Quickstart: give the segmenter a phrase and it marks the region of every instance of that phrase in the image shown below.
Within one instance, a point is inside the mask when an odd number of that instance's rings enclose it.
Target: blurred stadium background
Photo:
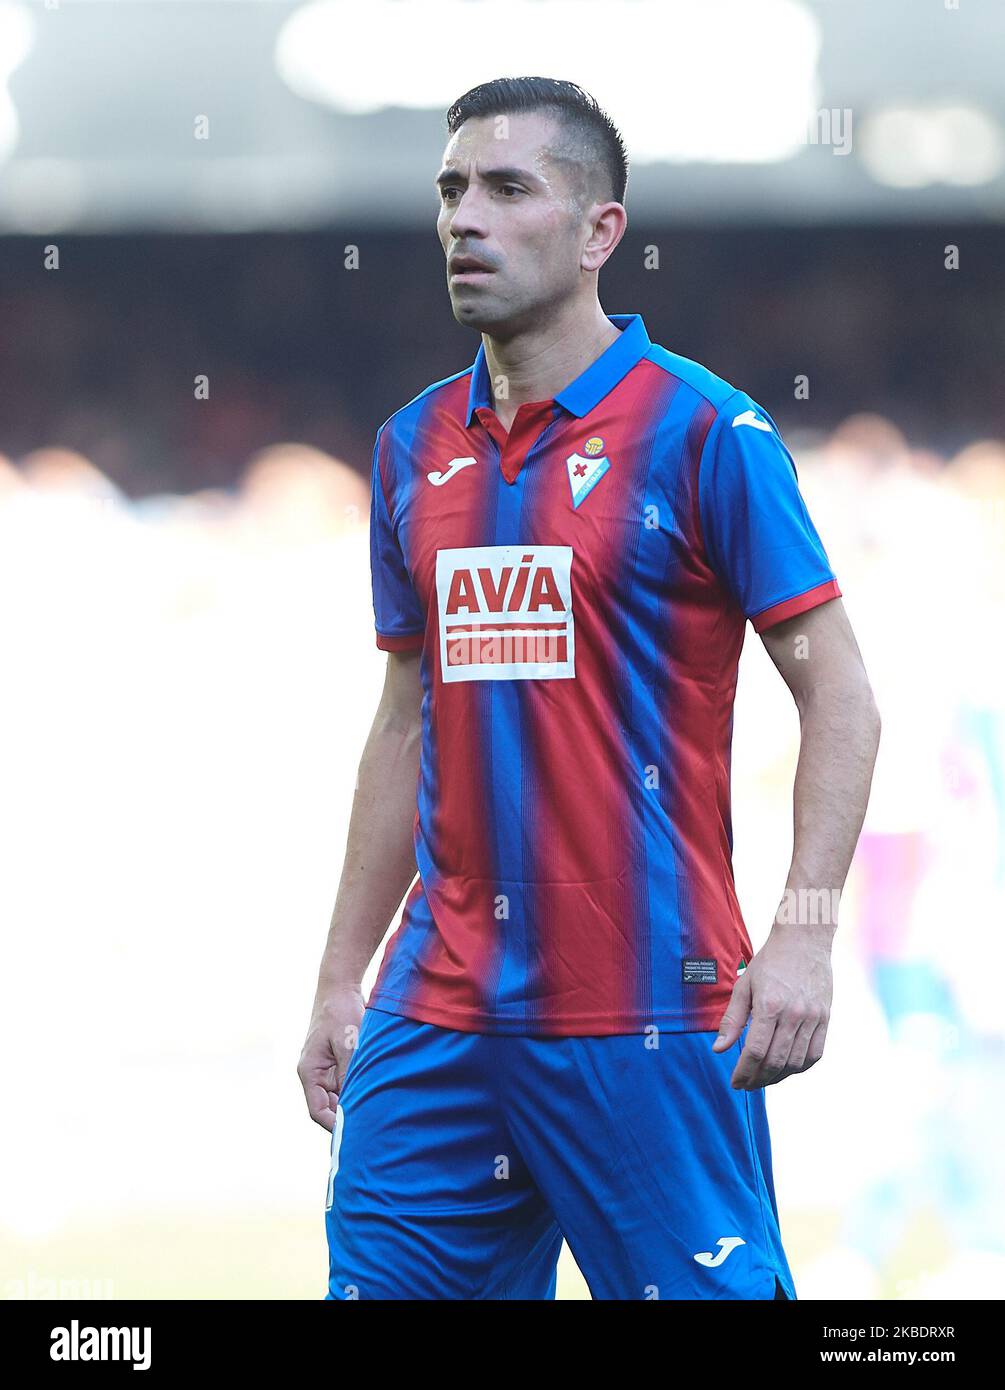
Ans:
[[[0,2],[0,742],[2,1148],[0,1152],[0,1289],[5,1297],[322,1297],[326,1272],[322,1211],[328,1138],[308,1121],[295,1071],[338,876],[356,765],[383,676],[369,606],[366,473],[376,426],[430,381],[463,368],[478,346],[449,314],[432,190],[447,103],[476,82],[508,71],[571,77],[592,90],[623,126],[635,162],[629,186],[630,232],[600,281],[607,312],[642,312],[652,338],[745,387],[779,420],[846,598],[885,721],[874,794],[835,940],[836,1005],[824,1062],[768,1092],[783,1231],[801,1298],[989,1298],[1005,1294],[1001,960],[1005,896],[1005,704],[1001,650],[1005,560],[1005,11],[997,0],[703,0],[517,0],[135,4]],[[752,632],[743,653],[734,740],[735,867],[753,943],[763,940],[788,869],[798,716]],[[560,1296],[588,1296],[571,1260],[564,1259]]]

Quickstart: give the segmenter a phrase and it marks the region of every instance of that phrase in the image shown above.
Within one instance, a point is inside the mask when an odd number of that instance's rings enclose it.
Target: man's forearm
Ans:
[[[776,923],[836,927],[838,900],[848,872],[865,815],[880,735],[880,717],[867,681],[853,688],[816,687],[800,708],[801,742],[793,793],[794,811],[793,853],[784,896],[776,915]]]
[[[416,871],[413,836],[421,736],[418,723],[402,723],[378,712],[361,759],[350,820],[345,858],[327,941],[320,968],[315,1008],[343,988],[357,987]]]

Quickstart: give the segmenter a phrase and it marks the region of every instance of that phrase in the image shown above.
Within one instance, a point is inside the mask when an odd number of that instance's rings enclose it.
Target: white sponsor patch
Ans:
[[[512,545],[456,548],[437,551],[436,575],[441,667],[443,682],[481,680],[552,679],[575,678],[574,629],[571,584],[572,548],[567,546]]]

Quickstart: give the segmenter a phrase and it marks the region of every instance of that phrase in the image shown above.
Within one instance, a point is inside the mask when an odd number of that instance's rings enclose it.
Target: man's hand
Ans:
[[[341,987],[316,1005],[297,1069],[312,1119],[328,1131],[332,1131],[335,1123],[335,1108],[356,1043],[364,1008],[361,989],[355,985]]]
[[[835,927],[775,923],[766,942],[734,985],[731,1000],[723,1016],[713,1050],[720,1053],[737,1041],[749,1016],[751,1020],[747,1038],[731,1080],[732,1088],[754,1090],[777,1082],[794,1073],[803,1072],[819,1060],[823,1053],[832,999],[831,944]]]

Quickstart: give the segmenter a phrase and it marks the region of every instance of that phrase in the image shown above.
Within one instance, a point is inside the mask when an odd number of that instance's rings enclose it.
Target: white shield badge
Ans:
[[[597,456],[591,457],[575,453],[567,459],[567,467],[572,496],[573,507],[577,509],[604,475],[611,468],[607,456]]]

